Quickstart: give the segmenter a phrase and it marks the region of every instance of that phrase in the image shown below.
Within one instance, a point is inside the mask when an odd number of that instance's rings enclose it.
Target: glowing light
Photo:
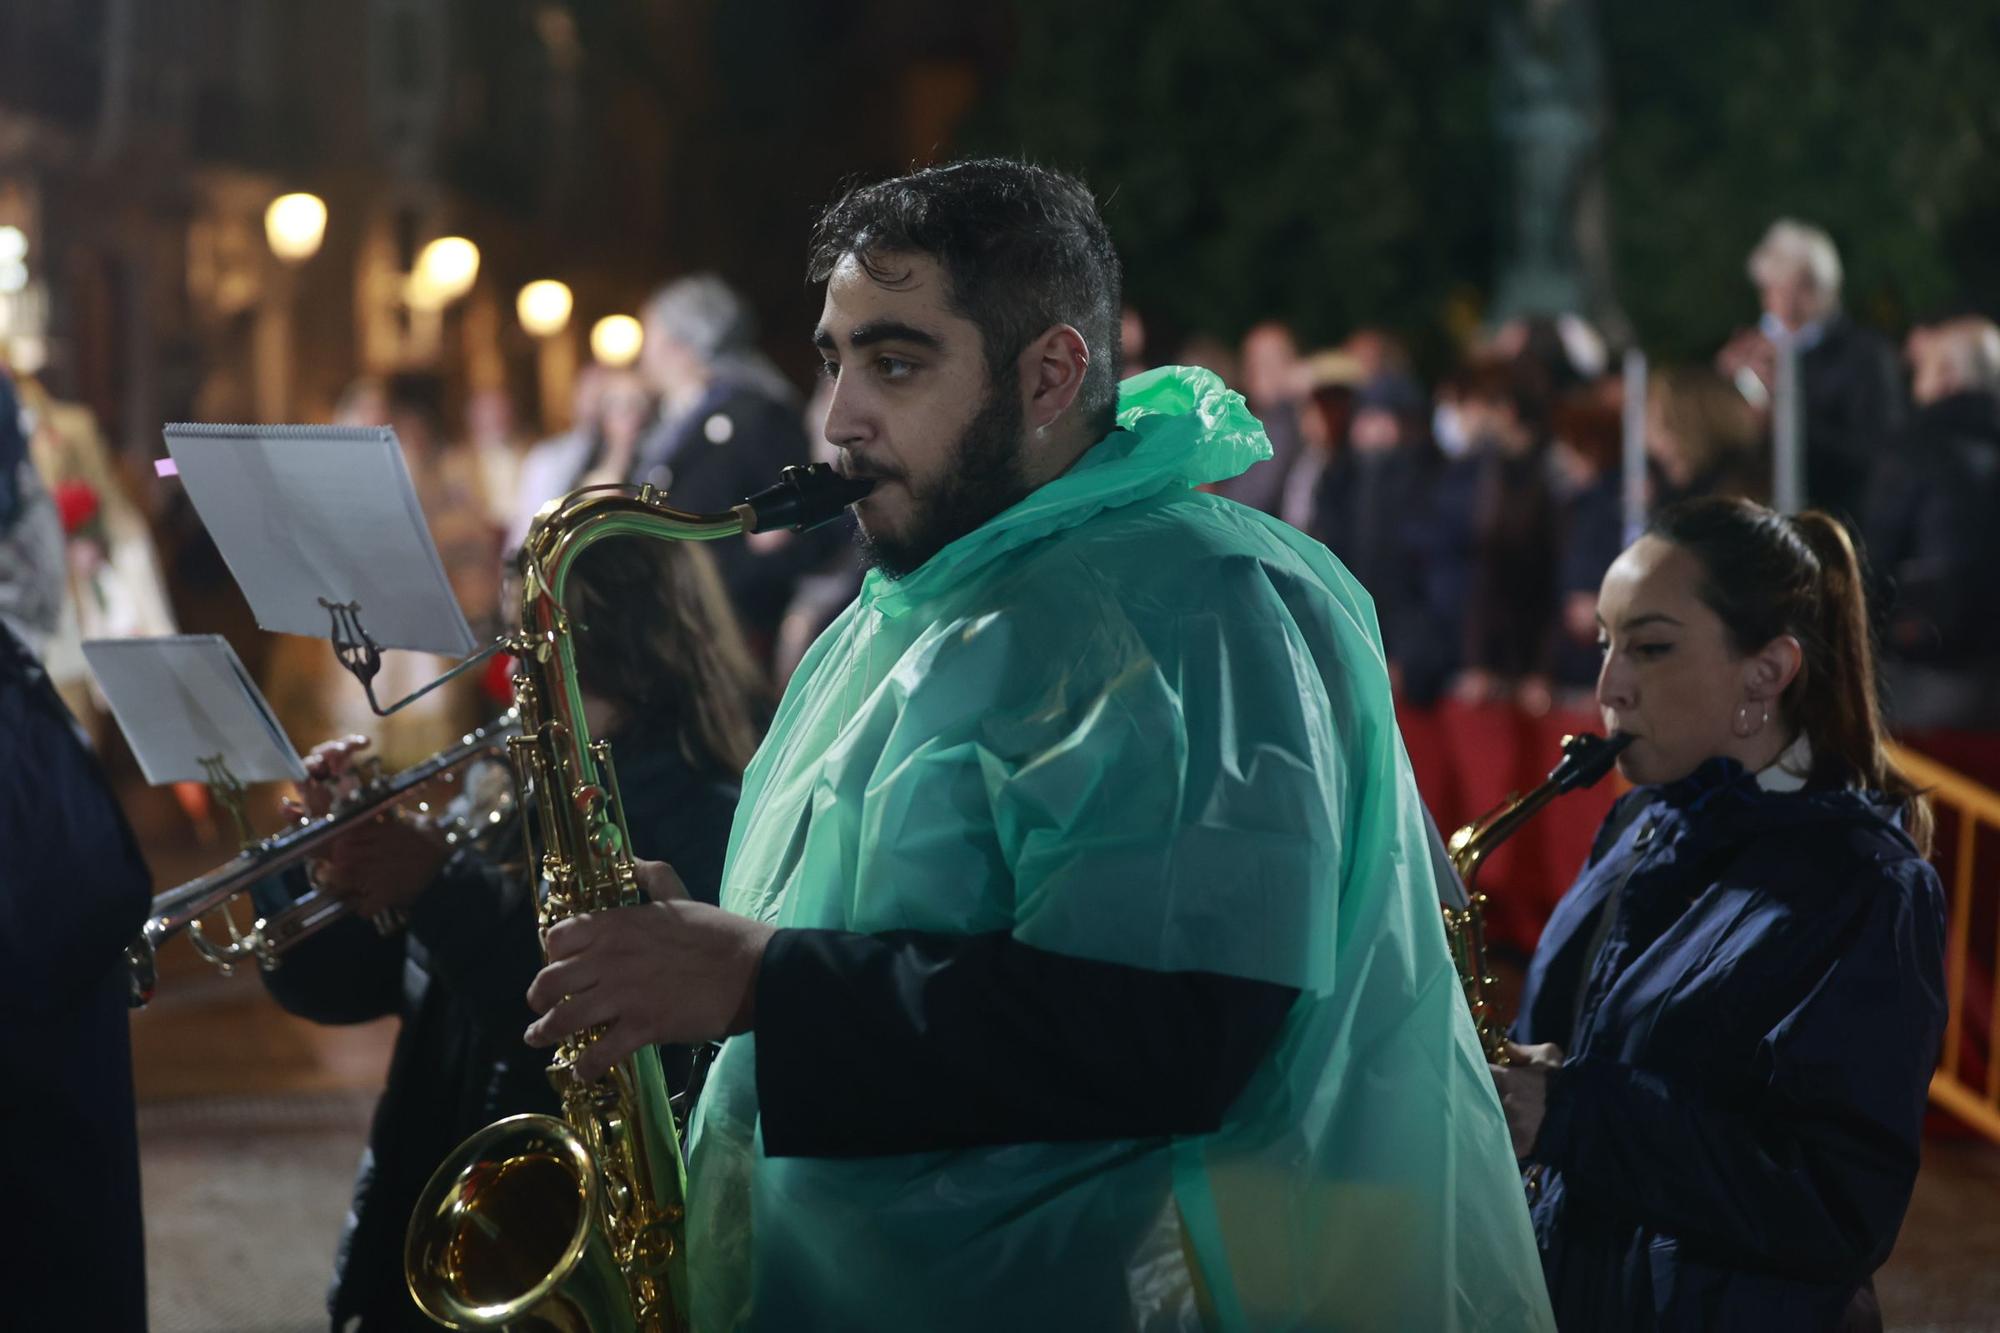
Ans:
[[[631,316],[619,314],[603,317],[593,326],[590,337],[591,350],[596,360],[607,366],[619,368],[631,365],[638,357],[643,341],[643,330],[639,321]]]
[[[19,227],[11,225],[0,225],[0,264],[10,264],[24,261],[28,250],[28,242],[25,234]]]
[[[26,287],[29,275],[25,264],[17,260],[10,262],[0,262],[0,293],[18,293]]]
[[[410,282],[410,298],[413,304],[435,308],[448,304],[469,292],[477,278],[480,256],[476,245],[464,237],[448,236],[431,240],[419,254]]]
[[[11,340],[9,356],[13,370],[19,374],[32,375],[41,371],[47,362],[47,344],[43,338],[32,336],[18,336]]]
[[[548,337],[561,332],[567,325],[573,309],[573,297],[570,288],[561,282],[545,279],[531,282],[522,287],[517,297],[517,315],[524,330],[534,337]]]
[[[288,193],[273,200],[265,212],[265,227],[268,245],[280,260],[291,263],[303,262],[315,255],[323,242],[327,220],[327,209],[323,200],[309,193]]]

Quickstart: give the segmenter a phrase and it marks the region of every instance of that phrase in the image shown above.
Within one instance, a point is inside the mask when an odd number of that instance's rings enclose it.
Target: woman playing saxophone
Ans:
[[[1633,737],[1617,764],[1637,788],[1612,809],[1588,864],[1555,910],[1531,964],[1509,1067],[1493,1068],[1518,1154],[1540,1173],[1532,1214],[1558,1325],[1574,1330],[1880,1329],[1868,1279],[1891,1249],[1915,1180],[1926,1089],[1944,1024],[1942,891],[1924,856],[1930,821],[1923,799],[1884,756],[1860,575],[1846,532],[1824,513],[1783,516],[1743,500],[1705,500],[1671,508],[1606,573],[1598,606],[1604,657],[1597,691],[1607,731]]]
[[[319,888],[350,903],[356,914],[297,946],[264,981],[284,1007],[319,1022],[352,1023],[398,1013],[404,1022],[358,1179],[328,1308],[335,1328],[434,1330],[409,1296],[402,1267],[404,1231],[424,1182],[463,1137],[498,1117],[524,1111],[557,1112],[544,1055],[524,1047],[518,1035],[532,1017],[522,997],[541,962],[535,903],[522,849],[522,826],[533,813],[516,809],[502,834],[451,848],[437,828],[390,818],[367,823],[336,840],[310,873]],[[620,782],[639,854],[675,860],[694,895],[714,899],[740,772],[754,744],[762,704],[760,684],[705,551],[693,545],[612,539],[581,556],[565,605],[575,624],[580,685],[594,733],[615,740]],[[318,747],[308,765],[324,779],[302,793],[311,809],[324,803],[358,748],[350,739]],[[360,918],[389,911],[407,913],[408,929],[385,937]],[[685,1077],[686,1052],[664,1053],[670,1085]]]

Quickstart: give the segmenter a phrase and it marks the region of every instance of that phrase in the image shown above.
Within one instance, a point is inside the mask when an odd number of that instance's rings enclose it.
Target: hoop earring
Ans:
[[[1769,712],[1768,705],[1759,705],[1759,710],[1754,722],[1751,717],[1751,704],[1747,702],[1739,705],[1734,714],[1732,730],[1738,738],[1747,739],[1758,734],[1769,721]]]

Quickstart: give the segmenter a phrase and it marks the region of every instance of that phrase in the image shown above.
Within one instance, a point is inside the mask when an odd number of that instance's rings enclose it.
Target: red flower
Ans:
[[[514,703],[512,681],[515,658],[505,653],[500,653],[489,659],[481,677],[482,688],[487,697],[503,705],[510,706]]]
[[[100,511],[100,497],[94,487],[84,480],[68,480],[54,487],[53,494],[65,535],[74,535],[81,529],[96,520]]]

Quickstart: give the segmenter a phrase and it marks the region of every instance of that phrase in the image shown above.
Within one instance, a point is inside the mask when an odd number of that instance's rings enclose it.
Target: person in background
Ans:
[[[633,371],[592,365],[586,383],[579,379],[576,424],[569,432],[531,447],[523,466],[521,483],[506,550],[517,550],[541,509],[552,501],[584,487],[627,484],[636,465],[638,448],[654,415],[654,403],[644,380]]]
[[[523,451],[522,442],[516,437],[514,400],[503,385],[494,385],[473,391],[465,402],[466,444],[475,464],[490,523],[504,530],[512,517]]]
[[[1237,349],[1216,334],[1198,330],[1181,341],[1174,359],[1174,364],[1204,368],[1214,373],[1228,385],[1241,391],[1243,381],[1241,364]]]
[[[0,369],[0,623],[8,627],[37,662],[61,626],[66,559],[64,532],[59,512],[30,456],[20,403],[12,378]]]
[[[1434,701],[1445,684],[1447,637],[1435,634],[1428,600],[1422,536],[1415,528],[1429,508],[1443,462],[1424,432],[1429,410],[1413,380],[1393,373],[1378,375],[1354,392],[1345,448],[1318,486],[1310,532],[1326,544],[1373,597],[1392,684],[1398,696],[1420,705]]]
[[[1356,391],[1367,379],[1359,360],[1343,351],[1329,348],[1315,353],[1304,362],[1303,373],[1309,388],[1297,416],[1302,448],[1286,476],[1275,515],[1290,525],[1326,541],[1316,527],[1321,488],[1346,450],[1349,428],[1355,412]]]
[[[9,1147],[0,1154],[0,1208],[7,1218],[0,1270],[8,1326],[26,1329],[146,1329],[146,1280],[129,1022],[131,977],[124,950],[137,938],[151,906],[151,875],[98,761],[17,627],[42,635],[53,632],[62,583],[61,534],[50,502],[29,467],[12,386],[0,373],[0,756],[0,1026],[0,1131]]]
[[[810,449],[800,424],[798,394],[755,346],[755,322],[747,302],[714,274],[696,274],[668,284],[651,298],[643,313],[645,332],[640,369],[662,404],[659,425],[642,441],[631,479],[664,489],[674,507],[695,512],[720,512],[776,481],[783,467],[806,463]],[[766,664],[797,573],[787,562],[767,559],[747,544],[730,543],[716,551],[723,580],[758,659]]]
[[[1743,500],[1711,498],[1666,509],[1605,575],[1598,604],[1604,657],[1596,694],[1606,732],[1632,737],[1617,766],[1635,788],[1611,808],[1586,865],[1545,926],[1529,969],[1508,1066],[1493,1068],[1518,1154],[1534,1174],[1534,1226],[1559,1327],[1581,1333],[1619,1328],[1698,1333],[1881,1329],[1869,1277],[1890,1253],[1916,1179],[1927,1089],[1945,1023],[1943,894],[1926,856],[1931,825],[1925,799],[1885,755],[1860,567],[1843,526],[1821,511],[1789,518]]]
[[[1647,395],[1645,448],[1658,477],[1654,509],[1682,500],[1717,495],[1763,501],[1770,497],[1770,454],[1755,412],[1734,385],[1712,370],[1698,367],[1667,369],[1650,378]]]
[[[1967,318],[1919,327],[1908,338],[1916,410],[1904,431],[1880,454],[1860,516],[1880,607],[1886,701],[1897,723],[1910,727],[2000,727],[2000,518],[2000,332],[1990,320]]]
[[[1146,357],[1147,328],[1143,316],[1137,308],[1128,305],[1123,307],[1121,312],[1120,335],[1122,363],[1128,376],[1137,374],[1150,367]]]
[[[1621,463],[1622,421],[1619,407],[1589,389],[1577,390],[1559,402],[1554,410],[1552,455],[1556,468],[1560,531],[1557,570],[1558,609],[1551,663],[1551,682],[1556,702],[1570,704],[1584,701],[1595,684],[1599,662],[1596,610],[1598,590],[1604,574],[1625,544]]]
[[[605,384],[614,371],[593,360],[579,369],[573,381],[569,428],[530,446],[523,456],[517,480],[514,505],[503,539],[503,551],[511,553],[519,548],[542,507],[571,490],[577,478],[587,471],[596,448],[600,426],[600,405]]]
[[[1242,379],[1241,387],[1252,414],[1262,423],[1271,442],[1272,457],[1215,486],[1215,492],[1267,513],[1278,514],[1288,476],[1304,448],[1300,422],[1309,388],[1308,371],[1300,356],[1294,334],[1288,325],[1271,319],[1253,326],[1242,339],[1240,360]]]
[[[793,533],[782,529],[750,535],[746,540],[760,555],[786,562],[797,571],[792,594],[779,625],[773,649],[772,680],[780,693],[814,641],[854,599],[861,587],[863,570],[853,556],[857,532],[851,512],[806,533]],[[833,465],[838,457],[835,448],[825,439],[824,426],[833,395],[833,382],[822,375],[804,409],[802,421],[813,448],[812,462]]]
[[[532,876],[522,838],[533,812],[513,807],[510,775],[499,763],[470,775],[439,823],[391,818],[360,824],[333,842],[325,858],[290,876],[284,897],[297,898],[310,884],[348,904],[353,913],[285,954],[278,969],[260,974],[273,997],[288,1011],[320,1023],[350,1024],[398,1014],[403,1022],[357,1178],[327,1303],[334,1330],[375,1333],[436,1328],[413,1304],[403,1280],[403,1238],[418,1195],[436,1167],[467,1136],[504,1115],[530,1111],[559,1114],[544,1055],[524,1046],[519,1035],[532,1017],[523,997],[542,960]],[[763,688],[740,638],[706,549],[697,544],[615,537],[588,550],[576,564],[566,607],[577,623],[577,674],[594,737],[609,739],[637,855],[675,858],[694,897],[714,902],[741,771],[755,746]],[[352,736],[314,749],[298,815],[326,813],[366,740]],[[688,1079],[687,1050],[662,1051],[671,1086],[678,1090]],[[443,826],[455,822],[490,831],[450,846]],[[367,918],[404,913],[408,926],[382,933]]]
[[[1732,380],[1766,419],[1775,389],[1778,348],[1789,345],[1798,356],[1807,501],[1850,519],[1857,515],[1872,461],[1901,425],[1906,410],[1899,365],[1893,347],[1879,335],[1854,323],[1841,309],[1843,262],[1830,236],[1822,229],[1788,217],[1773,223],[1748,258],[1747,273],[1758,292],[1763,314],[1755,328],[1736,334],[1717,356],[1717,369]]]
[[[1533,365],[1516,360],[1477,364],[1466,379],[1459,409],[1472,446],[1440,484],[1445,520],[1457,529],[1466,564],[1461,624],[1463,655],[1450,693],[1466,704],[1516,697],[1533,711],[1546,711],[1555,606],[1558,511],[1548,455],[1548,403],[1544,385]]]

